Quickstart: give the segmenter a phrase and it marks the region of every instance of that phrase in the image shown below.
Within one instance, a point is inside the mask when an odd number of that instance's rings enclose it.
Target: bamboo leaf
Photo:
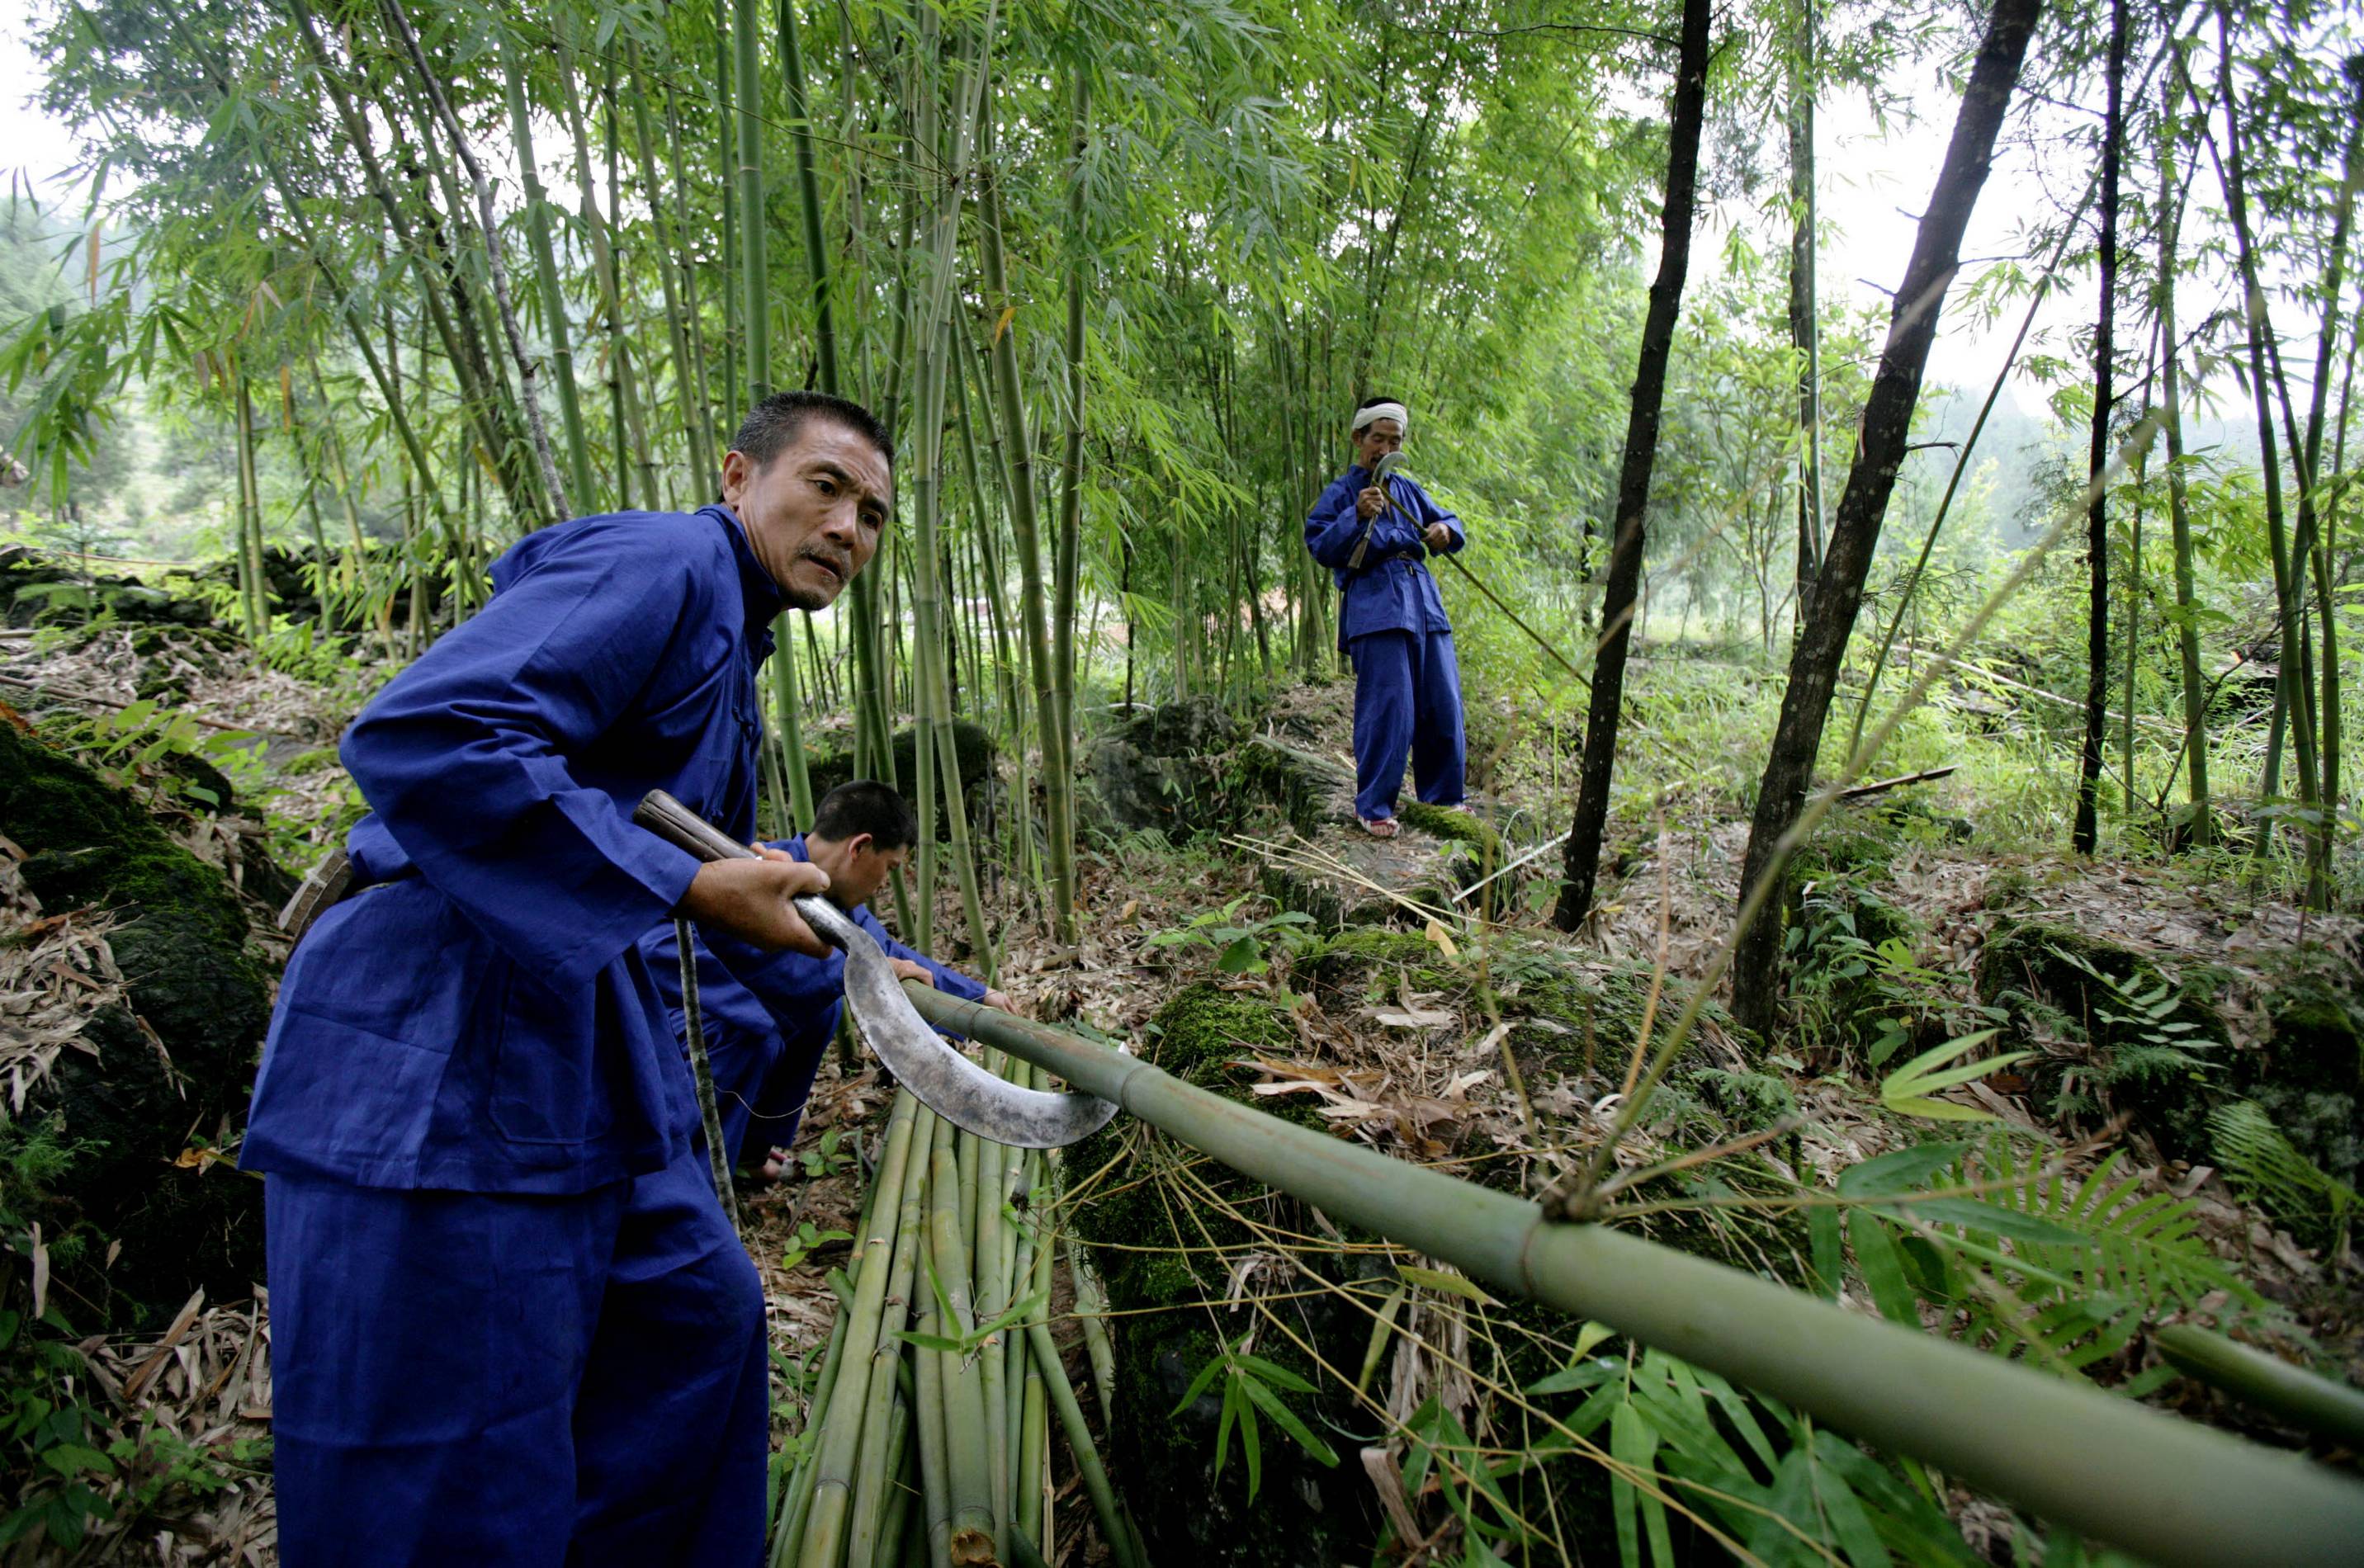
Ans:
[[[1923,1144],[1890,1152],[1849,1168],[1840,1175],[1837,1185],[1841,1197],[1868,1198],[1901,1193],[1921,1185],[1927,1178],[1958,1161],[1970,1146],[1966,1141]]]
[[[1922,1328],[1915,1296],[1908,1283],[1901,1253],[1882,1219],[1867,1210],[1855,1210],[1848,1213],[1846,1229],[1863,1278],[1883,1317],[1915,1329]]]
[[[1411,1265],[1399,1265],[1397,1273],[1411,1284],[1463,1298],[1483,1305],[1496,1305],[1495,1301],[1474,1283],[1455,1273]]]
[[[1241,1384],[1248,1398],[1260,1407],[1312,1458],[1325,1466],[1335,1467],[1339,1458],[1326,1442],[1312,1432],[1303,1422],[1277,1396],[1257,1380],[1245,1378]]]

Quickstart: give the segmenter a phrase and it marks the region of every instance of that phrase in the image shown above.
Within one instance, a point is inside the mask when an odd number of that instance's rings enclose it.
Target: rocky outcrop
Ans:
[[[82,1241],[61,1251],[60,1280],[113,1320],[130,1324],[173,1309],[198,1284],[217,1299],[243,1293],[262,1273],[261,1185],[213,1154],[235,1145],[271,1004],[269,964],[250,948],[250,911],[220,871],[175,843],[132,797],[19,728],[0,724],[0,832],[9,842],[12,884],[38,903],[39,925],[74,916],[103,941],[113,966],[82,983],[92,991],[68,1048],[35,1056],[28,1030],[0,1019],[21,1090],[4,1129],[13,1151],[39,1149],[40,1175],[15,1195],[52,1238]]]

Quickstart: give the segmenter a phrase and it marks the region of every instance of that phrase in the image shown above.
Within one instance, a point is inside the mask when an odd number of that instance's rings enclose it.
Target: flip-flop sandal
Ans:
[[[1386,840],[1395,838],[1400,830],[1399,823],[1393,818],[1376,818],[1357,817],[1358,821],[1366,832],[1377,839]]]

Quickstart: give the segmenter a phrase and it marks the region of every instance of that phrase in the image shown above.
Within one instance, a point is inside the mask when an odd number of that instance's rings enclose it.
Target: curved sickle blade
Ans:
[[[824,898],[808,895],[792,901],[815,933],[846,953],[845,989],[853,1016],[875,1054],[920,1101],[963,1130],[1004,1145],[1032,1149],[1065,1148],[1105,1126],[1119,1108],[1115,1104],[1079,1093],[1061,1094],[1024,1088],[998,1077],[968,1059],[924,1021],[903,993],[885,954],[869,933]],[[753,851],[733,841],[663,790],[650,791],[633,813],[634,821],[703,861],[755,858]]]
[[[817,934],[846,952],[845,988],[853,1014],[873,1052],[924,1104],[960,1129],[998,1143],[1026,1149],[1062,1148],[1080,1140],[1106,1124],[1120,1108],[1112,1103],[1081,1093],[1060,1094],[1020,1087],[990,1073],[965,1056],[923,1020],[905,995],[882,950],[871,935],[825,899],[806,895],[793,903]]]

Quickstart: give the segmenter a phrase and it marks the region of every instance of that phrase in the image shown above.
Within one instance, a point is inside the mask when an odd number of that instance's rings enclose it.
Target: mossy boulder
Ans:
[[[1158,830],[1178,843],[1201,831],[1236,825],[1236,787],[1241,779],[1232,755],[1247,735],[1249,722],[1210,695],[1135,710],[1094,739],[1086,756],[1092,806],[1104,825],[1120,830]]]
[[[1434,806],[1416,800],[1400,802],[1397,816],[1404,827],[1449,843],[1466,846],[1473,857],[1491,866],[1502,862],[1502,841],[1498,830],[1464,809]]]
[[[965,806],[973,827],[984,817],[991,790],[998,781],[997,750],[989,730],[970,720],[954,719],[951,727]],[[812,743],[808,738],[807,766],[815,801],[854,777],[853,752]],[[897,786],[907,801],[918,804],[915,727],[905,725],[889,737]],[[949,822],[940,792],[934,827],[940,842],[949,837]]]
[[[2206,1117],[2228,1084],[2234,1063],[2225,1020],[2209,999],[2213,982],[2200,965],[2170,973],[2163,955],[2076,927],[2042,919],[2006,919],[1988,936],[1978,961],[1976,982],[1980,1003],[2002,1008],[2023,1031],[2083,1040],[2091,1058],[2084,1082],[2097,1086],[2100,1101],[2088,1105],[2082,1087],[2055,1095],[2056,1111],[2105,1110],[2131,1112],[2169,1158],[2206,1159]],[[2058,1080],[2062,1062],[2042,1055],[2028,1070]]]
[[[1255,1353],[1317,1385],[1319,1396],[1284,1395],[1318,1431],[1323,1420],[1353,1421],[1352,1405],[1290,1339],[1314,1345],[1333,1366],[1359,1352],[1369,1319],[1318,1290],[1291,1290],[1273,1304],[1290,1329],[1279,1334],[1254,1310],[1224,1307],[1232,1267],[1254,1255],[1256,1223],[1301,1235],[1312,1223],[1295,1201],[1204,1160],[1126,1118],[1067,1151],[1068,1171],[1101,1173],[1078,1189],[1073,1221],[1107,1284],[1121,1394],[1113,1426],[1114,1473],[1160,1562],[1314,1568],[1364,1558],[1378,1531],[1371,1491],[1351,1459],[1334,1470],[1317,1463],[1267,1421],[1263,1426],[1261,1489],[1251,1502],[1235,1434],[1225,1471],[1210,1475],[1223,1380],[1185,1406],[1183,1397],[1207,1363],[1253,1331]],[[1251,1095],[1234,1059],[1302,1049],[1286,1014],[1270,995],[1198,984],[1178,992],[1155,1016],[1145,1054],[1166,1073],[1227,1098],[1310,1125],[1320,1121],[1309,1106],[1282,1107]],[[1332,1259],[1342,1284],[1357,1264]]]
[[[221,873],[174,844],[130,797],[39,741],[0,725],[0,830],[28,853],[20,873],[48,914],[103,909],[118,921],[107,936],[130,1004],[100,1011],[82,1037],[96,1054],[68,1050],[28,1098],[19,1123],[47,1128],[74,1153],[47,1186],[52,1227],[86,1226],[122,1248],[114,1264],[68,1283],[89,1301],[111,1302],[126,1322],[173,1308],[195,1283],[217,1297],[240,1293],[261,1276],[261,1184],[206,1162],[175,1163],[191,1144],[234,1140],[270,1010],[267,972],[247,952],[248,912]]]
[[[2232,1064],[2227,1090],[2258,1103],[2303,1155],[2350,1188],[2364,1187],[2364,972],[2351,959],[2324,945],[2311,945],[2273,954],[2266,960],[2269,990],[2263,999],[2270,1031],[2260,1051],[2238,1054]]]

